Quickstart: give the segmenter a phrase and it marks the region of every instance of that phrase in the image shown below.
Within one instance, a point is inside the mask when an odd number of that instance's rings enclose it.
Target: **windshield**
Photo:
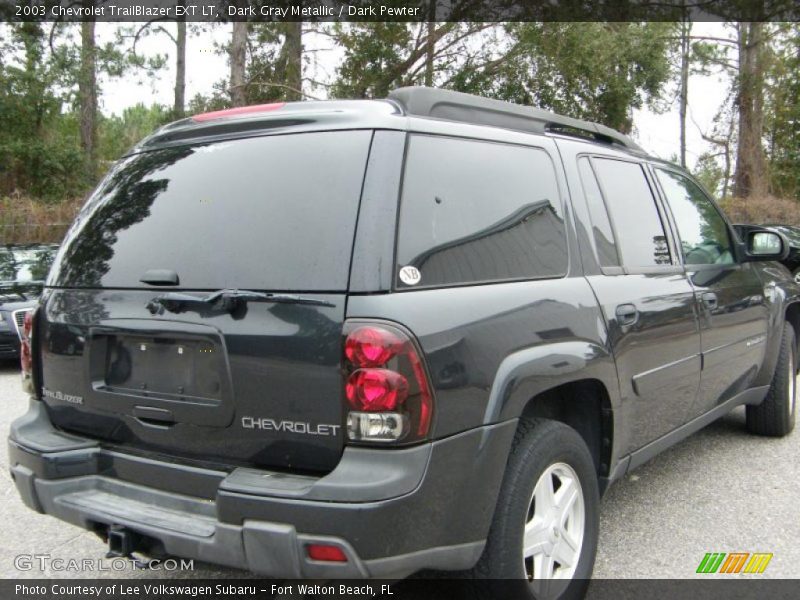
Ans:
[[[0,247],[0,285],[5,287],[12,286],[23,286],[27,284],[40,283],[44,281],[52,264],[57,246],[45,245],[41,246],[7,247]]]
[[[50,285],[65,287],[150,287],[139,280],[153,270],[175,272],[180,288],[217,290],[227,288],[284,291],[346,291],[361,188],[371,136],[370,131],[334,131],[258,137],[199,145],[164,148],[134,155],[118,164],[91,198],[68,235],[52,273]]]

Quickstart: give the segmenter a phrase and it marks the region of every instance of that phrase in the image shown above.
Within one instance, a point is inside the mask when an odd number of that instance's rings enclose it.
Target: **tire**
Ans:
[[[796,356],[795,333],[793,328],[789,323],[784,323],[780,349],[775,372],[767,396],[760,405],[746,406],[746,425],[749,432],[762,436],[781,437],[786,435],[792,431],[795,425],[796,407],[796,384],[797,362]]]
[[[584,441],[574,429],[555,421],[522,419],[519,424],[513,443],[486,547],[474,570],[474,576],[492,582],[498,587],[503,587],[503,597],[526,598],[583,598],[593,569],[597,546],[599,517],[599,498],[598,481],[593,459]],[[525,559],[524,539],[526,528],[530,530],[529,536],[538,540],[538,553]],[[551,559],[553,567],[553,574],[569,578],[542,580],[538,576],[545,572]],[[579,558],[568,566],[560,565],[551,556]],[[572,508],[566,511],[564,492],[575,491]],[[555,492],[548,504],[548,478]],[[542,507],[551,506],[555,501],[555,508],[549,511]],[[546,515],[560,515],[552,518]]]

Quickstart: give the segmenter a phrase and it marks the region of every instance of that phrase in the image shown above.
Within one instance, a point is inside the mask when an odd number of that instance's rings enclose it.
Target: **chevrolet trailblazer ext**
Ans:
[[[527,596],[580,595],[592,571],[597,546],[599,497],[612,481],[739,405],[746,405],[748,430],[777,437],[791,432],[795,418],[796,339],[800,321],[798,289],[777,261],[788,251],[782,235],[751,226],[741,238],[705,192],[685,171],[645,155],[631,140],[611,129],[534,109],[447,91],[406,87],[379,101],[338,101],[264,105],[203,114],[168,125],[142,142],[114,167],[77,217],[56,259],[38,310],[26,323],[23,381],[31,396],[29,412],[15,421],[10,432],[10,472],[26,505],[107,537],[112,553],[170,554],[235,566],[278,578],[403,577],[422,569],[470,571],[473,577],[522,580]]]

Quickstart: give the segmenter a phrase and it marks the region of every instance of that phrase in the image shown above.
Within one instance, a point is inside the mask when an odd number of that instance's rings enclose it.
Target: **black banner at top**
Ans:
[[[76,22],[94,20],[99,22],[160,21],[220,22],[239,21],[371,21],[376,22],[425,21],[493,22],[522,21],[673,21],[687,19],[694,21],[797,21],[800,16],[800,4],[793,0],[220,0],[0,0],[0,21]]]

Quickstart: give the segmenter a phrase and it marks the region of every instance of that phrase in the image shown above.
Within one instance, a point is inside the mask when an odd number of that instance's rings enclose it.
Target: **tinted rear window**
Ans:
[[[568,262],[565,227],[561,210],[554,166],[548,154],[542,149],[497,143],[412,134],[408,147],[401,202],[397,262],[398,272],[404,267],[416,267],[421,277],[416,287],[564,276]],[[407,282],[397,279],[401,287]]]
[[[66,241],[50,281],[51,285],[86,287],[138,287],[145,272],[155,269],[172,269],[179,275],[181,288],[206,289],[237,288],[290,291],[346,291],[360,193],[371,136],[370,131],[339,131],[261,137],[202,145],[160,149],[132,156],[117,165],[87,204]]]

